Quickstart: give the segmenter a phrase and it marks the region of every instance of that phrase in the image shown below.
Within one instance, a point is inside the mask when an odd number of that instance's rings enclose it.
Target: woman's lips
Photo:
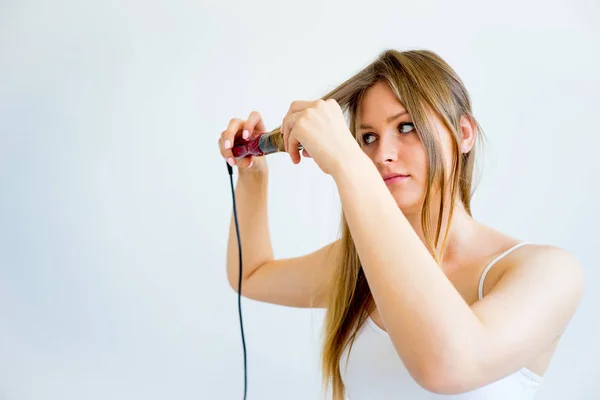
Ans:
[[[410,177],[410,175],[396,175],[398,176],[391,177],[384,180],[384,181],[386,184],[387,185],[399,182],[404,181]]]

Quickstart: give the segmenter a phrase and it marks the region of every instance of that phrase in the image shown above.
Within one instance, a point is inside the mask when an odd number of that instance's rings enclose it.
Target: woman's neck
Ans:
[[[457,254],[461,254],[459,249],[464,249],[467,244],[471,243],[477,232],[479,225],[467,212],[464,208],[462,202],[458,201],[455,204],[451,224],[448,231],[447,223],[449,214],[449,206],[446,211],[440,234],[440,239],[437,250],[439,253],[446,230],[449,233],[446,241],[446,247],[444,253],[443,260],[451,263]],[[426,243],[425,235],[421,221],[421,211],[415,213],[405,214],[405,216],[423,243]],[[430,234],[434,235],[437,228],[437,221],[439,212],[431,212],[429,224],[432,230]]]

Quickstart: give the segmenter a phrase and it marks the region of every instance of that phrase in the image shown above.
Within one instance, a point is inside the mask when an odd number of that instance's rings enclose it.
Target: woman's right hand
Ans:
[[[235,118],[231,120],[226,130],[223,131],[218,141],[221,154],[228,163],[232,166],[236,165],[241,169],[246,169],[255,172],[267,172],[267,164],[264,156],[260,157],[249,156],[236,160],[232,152],[232,148],[235,141],[239,138],[247,141],[265,132],[265,128],[261,115],[254,110],[249,116],[247,120],[243,120]]]

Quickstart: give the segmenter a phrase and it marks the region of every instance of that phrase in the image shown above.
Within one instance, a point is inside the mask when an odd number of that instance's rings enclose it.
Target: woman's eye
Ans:
[[[398,127],[401,133],[409,133],[415,129],[414,124],[412,123],[401,123]]]
[[[369,137],[373,137],[374,135],[370,133],[365,133],[367,134],[362,135],[362,139],[363,143],[368,144],[372,143],[369,141],[368,140]]]
[[[411,132],[415,129],[414,124],[409,122],[403,122],[398,125],[398,129],[400,133],[405,134],[407,134]],[[367,145],[371,143],[371,141],[369,141],[369,138],[374,137],[374,134],[370,133],[366,133],[362,135],[362,142]]]

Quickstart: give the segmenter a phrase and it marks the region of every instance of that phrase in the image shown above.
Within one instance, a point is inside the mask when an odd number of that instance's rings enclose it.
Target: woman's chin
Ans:
[[[411,214],[415,214],[420,213],[422,203],[422,199],[417,196],[413,193],[407,193],[406,191],[398,190],[391,190],[393,196],[398,206],[402,212],[406,215]]]

